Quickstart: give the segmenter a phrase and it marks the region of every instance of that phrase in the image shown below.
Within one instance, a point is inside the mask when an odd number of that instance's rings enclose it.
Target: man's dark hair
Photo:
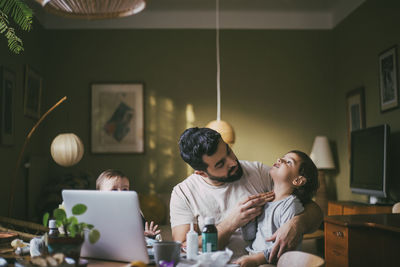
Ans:
[[[297,150],[293,150],[288,153],[294,153],[300,157],[301,161],[299,169],[299,175],[305,177],[307,181],[304,185],[294,189],[293,194],[299,198],[303,204],[309,203],[319,187],[318,172],[317,168],[314,163],[309,156],[305,153]]]
[[[195,127],[193,128],[189,128],[184,131],[181,136],[179,142],[180,153],[183,160],[190,165],[193,169],[197,170],[206,171],[207,167],[207,164],[203,162],[203,155],[211,156],[216,152],[221,135],[217,132],[209,128],[201,128]]]

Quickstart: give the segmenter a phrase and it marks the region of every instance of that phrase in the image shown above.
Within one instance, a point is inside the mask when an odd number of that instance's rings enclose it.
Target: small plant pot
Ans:
[[[69,257],[75,260],[76,267],[79,263],[79,261],[81,249],[84,239],[85,238],[81,236],[77,236],[75,237],[48,237],[48,252],[51,254],[58,253],[62,253],[67,257]]]

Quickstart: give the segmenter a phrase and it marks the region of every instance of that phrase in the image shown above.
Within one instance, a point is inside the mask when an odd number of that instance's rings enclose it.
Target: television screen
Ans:
[[[352,192],[378,197],[387,197],[386,193],[388,153],[388,143],[390,131],[389,127],[387,124],[355,131],[351,133],[351,146],[350,185]]]

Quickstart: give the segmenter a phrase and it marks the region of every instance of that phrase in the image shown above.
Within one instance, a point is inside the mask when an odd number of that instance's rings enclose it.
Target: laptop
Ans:
[[[81,203],[87,205],[87,210],[84,214],[76,216],[79,222],[84,222],[89,224],[93,224],[95,228],[99,230],[100,234],[100,238],[95,244],[91,244],[86,236],[81,252],[81,257],[128,262],[133,261],[142,261],[149,264],[149,259],[146,246],[142,221],[140,213],[139,202],[137,193],[133,191],[107,191],[85,190],[63,190],[62,195],[66,212],[68,217],[72,215],[72,207],[76,204]]]

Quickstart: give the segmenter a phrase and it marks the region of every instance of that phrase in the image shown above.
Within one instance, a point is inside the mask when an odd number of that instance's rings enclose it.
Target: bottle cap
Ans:
[[[215,220],[214,217],[206,217],[205,220],[205,225],[211,225],[215,224]]]
[[[49,220],[49,228],[57,228],[56,224],[56,220]]]

